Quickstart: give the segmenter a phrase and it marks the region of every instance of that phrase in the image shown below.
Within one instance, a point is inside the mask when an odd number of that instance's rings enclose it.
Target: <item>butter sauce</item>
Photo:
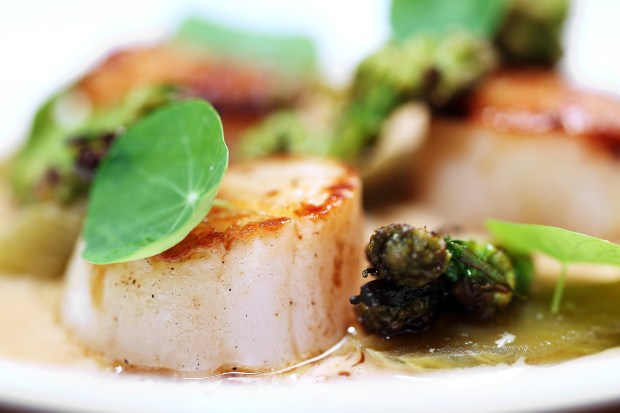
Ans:
[[[422,334],[398,336],[390,339],[383,339],[363,335],[353,338],[356,346],[363,349],[372,359],[389,366],[417,370],[465,367],[484,365],[514,364],[520,361],[530,365],[551,364],[599,352],[620,345],[620,306],[617,301],[620,296],[620,282],[600,284],[574,282],[568,283],[560,314],[552,315],[549,308],[553,291],[553,284],[542,282],[534,287],[528,300],[513,303],[510,309],[491,322],[480,322],[452,312],[440,318],[430,330]]]
[[[339,380],[388,373],[391,369],[406,370],[415,375],[426,370],[522,363],[533,365],[553,364],[620,346],[620,307],[617,303],[620,292],[620,282],[594,284],[572,281],[567,287],[561,313],[555,316],[550,313],[549,308],[553,286],[547,282],[536,285],[528,301],[518,302],[496,320],[482,323],[452,313],[442,317],[430,331],[421,334],[396,337],[388,340],[365,335],[361,329],[351,329],[348,338],[322,356],[279,372],[247,375],[233,372],[222,375],[193,377],[219,379],[244,377],[250,381],[294,381],[302,377],[311,377],[319,381]],[[57,311],[63,287],[62,281],[0,276],[0,358],[7,360],[76,369],[101,373],[143,374],[176,377],[180,377],[169,371],[149,371],[106,362],[74,342],[59,322]]]

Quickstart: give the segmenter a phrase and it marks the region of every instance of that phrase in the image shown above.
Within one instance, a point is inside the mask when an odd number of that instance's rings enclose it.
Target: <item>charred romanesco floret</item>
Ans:
[[[472,241],[456,241],[448,240],[453,258],[446,274],[453,284],[452,289],[452,295],[457,303],[468,312],[481,319],[490,319],[510,304],[516,284],[516,275],[511,260],[505,252],[494,245]]]
[[[437,315],[449,308],[457,308],[478,319],[489,319],[508,306],[513,298],[518,275],[509,256],[505,252],[494,245],[473,241],[461,241],[438,235],[423,228],[415,228],[401,224],[394,224],[378,229],[372,236],[366,252],[372,266],[363,272],[364,277],[371,275],[379,278],[362,286],[360,295],[352,297],[350,301],[355,305],[359,320],[368,331],[387,337],[403,333],[420,332],[429,328]]]
[[[403,333],[417,333],[427,330],[431,325],[434,318],[442,308],[447,296],[445,285],[445,279],[434,281],[421,287],[400,286],[383,279],[378,279],[365,284],[361,289],[360,295],[352,298],[351,303],[356,305],[360,321],[370,331],[376,332],[383,336],[391,336]]]
[[[562,55],[561,41],[563,24],[568,13],[569,5],[569,0],[511,0],[509,4],[509,11],[496,37],[495,41],[504,62],[509,65],[542,65],[549,66],[555,64]]]
[[[372,266],[364,272],[400,285],[415,287],[420,287],[426,285],[441,276],[447,269],[451,254],[446,250],[446,242],[441,236],[422,228],[413,228],[407,225],[391,225],[391,226],[379,228],[372,236],[366,250],[367,257]]]

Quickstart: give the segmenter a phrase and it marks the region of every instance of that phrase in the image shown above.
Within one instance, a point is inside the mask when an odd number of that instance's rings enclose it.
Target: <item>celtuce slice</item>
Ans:
[[[0,273],[27,274],[39,277],[48,278],[60,276],[63,272],[70,256],[80,229],[83,213],[83,205],[79,203],[69,207],[64,207],[50,202],[25,206],[20,210],[16,211],[5,224],[0,233]]]
[[[427,105],[420,101],[407,103],[397,108],[386,120],[374,149],[362,164],[361,174],[364,180],[364,190],[376,191],[386,187],[386,183],[399,179],[410,167],[410,160],[423,144],[427,136],[430,124],[430,110]]]
[[[199,373],[213,373],[229,371],[267,371],[282,368],[320,354],[338,342],[343,336],[351,316],[347,297],[356,291],[362,260],[363,242],[359,178],[350,169],[332,161],[303,158],[274,158],[248,162],[231,167],[225,176],[218,197],[221,201],[209,214],[180,244],[154,257],[120,264],[93,265],[80,258],[78,248],[67,272],[67,289],[62,311],[64,322],[78,340],[112,360],[133,366]]]

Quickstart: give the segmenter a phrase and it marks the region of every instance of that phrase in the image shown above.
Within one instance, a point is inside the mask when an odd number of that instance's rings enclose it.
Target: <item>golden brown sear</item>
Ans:
[[[611,96],[595,93],[578,88],[567,79],[555,71],[538,69],[528,70],[508,70],[499,72],[491,77],[475,90],[470,100],[468,109],[470,120],[482,122],[486,126],[496,129],[500,132],[511,132],[517,134],[540,134],[550,132],[559,132],[574,137],[588,137],[590,143],[601,146],[617,154],[620,149],[620,101]]]
[[[77,88],[85,93],[96,108],[116,104],[129,92],[137,88],[161,85],[168,85],[177,87],[182,95],[203,98],[211,102],[221,115],[225,127],[227,140],[234,141],[239,134],[273,109],[292,104],[303,91],[304,81],[292,77],[273,67],[226,57],[176,44],[165,44],[155,46],[116,51],[110,55],[78,83]]]
[[[413,189],[418,198],[446,219],[447,224],[456,224],[466,228],[481,228],[485,219],[496,218],[557,226],[613,240],[620,239],[620,191],[616,183],[620,177],[620,99],[580,89],[557,73],[541,70],[516,71],[502,71],[491,76],[470,96],[465,118],[436,117],[432,120],[429,136],[413,166]]]

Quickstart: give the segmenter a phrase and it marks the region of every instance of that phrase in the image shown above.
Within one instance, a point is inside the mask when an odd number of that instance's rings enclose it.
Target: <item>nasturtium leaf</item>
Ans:
[[[401,41],[414,34],[421,33],[441,34],[453,30],[463,30],[475,34],[492,38],[498,29],[507,11],[506,0],[392,0],[390,15],[390,20],[394,37],[397,41]]]
[[[155,255],[177,244],[206,216],[215,198],[220,183],[228,163],[228,150],[224,142],[221,120],[212,106],[202,100],[188,100],[167,104],[136,123],[114,144],[98,170],[92,189],[87,212],[84,233],[86,244],[83,257],[94,264],[106,264],[140,259]]]
[[[556,286],[551,305],[551,312],[554,314],[558,313],[563,293],[566,276],[567,265],[571,263],[582,263],[620,266],[620,245],[601,239],[555,227],[531,224],[521,224],[489,219],[486,223],[487,228],[495,237],[500,244],[508,249],[521,253],[528,254],[534,252],[540,252],[558,260],[563,266]]]
[[[181,41],[208,48],[212,52],[218,53],[234,58],[246,60],[255,65],[257,62],[266,63],[280,67],[288,72],[294,72],[298,74],[305,74],[313,72],[316,67],[316,52],[314,44],[310,38],[296,34],[267,33],[243,29],[225,25],[195,17],[191,17],[182,23],[178,29],[175,38]]]
[[[539,252],[549,256],[564,264],[577,263],[603,264],[620,266],[620,246],[609,241],[551,226],[513,223],[499,220],[487,220],[486,225],[488,230],[492,233],[499,243],[507,248],[517,252],[526,253]]]

